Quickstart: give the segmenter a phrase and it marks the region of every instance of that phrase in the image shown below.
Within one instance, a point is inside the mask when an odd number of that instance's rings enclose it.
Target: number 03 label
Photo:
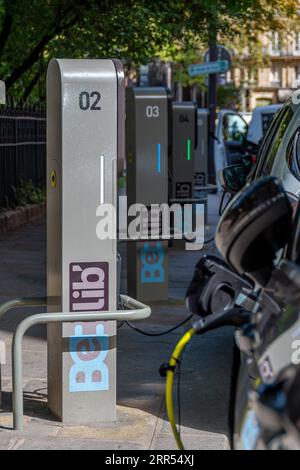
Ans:
[[[152,106],[148,105],[147,107],[146,105],[146,117],[149,118],[158,118],[159,116],[159,106],[155,105],[156,106]]]

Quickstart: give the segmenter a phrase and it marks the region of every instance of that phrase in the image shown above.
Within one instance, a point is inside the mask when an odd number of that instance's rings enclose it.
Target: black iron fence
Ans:
[[[16,205],[16,189],[31,181],[34,187],[44,187],[46,179],[46,119],[45,110],[39,107],[10,107],[0,106],[0,207],[10,207]]]

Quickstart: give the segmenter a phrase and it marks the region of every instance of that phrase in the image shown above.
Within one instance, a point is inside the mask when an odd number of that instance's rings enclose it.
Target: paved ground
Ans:
[[[159,365],[168,359],[177,340],[183,332],[183,328],[169,335],[157,338],[142,336],[125,326],[118,330],[118,414],[117,423],[88,426],[62,425],[49,414],[46,404],[47,385],[46,380],[46,329],[40,326],[33,328],[24,339],[24,357],[25,432],[20,433],[11,430],[12,420],[10,411],[11,403],[11,368],[10,351],[12,334],[17,324],[26,313],[15,309],[0,322],[0,338],[5,339],[7,346],[7,364],[2,368],[3,386],[3,407],[0,413],[0,449],[172,449],[176,448],[166,417],[164,401],[164,381],[158,374]],[[182,437],[187,449],[227,449],[229,387],[233,345],[232,329],[224,329],[195,338],[184,354],[181,384],[181,413]],[[41,221],[16,231],[0,236],[0,302],[14,297],[46,295],[46,262],[45,253],[46,245],[45,222]],[[184,293],[192,275],[194,265],[203,253],[214,250],[212,245],[199,253],[170,251],[170,279],[169,302],[152,305],[153,314],[150,320],[140,323],[138,327],[157,332],[179,322],[188,315],[183,303]],[[218,199],[212,195],[209,202],[209,221],[211,233],[217,220],[216,211]],[[122,286],[127,273],[123,270]]]

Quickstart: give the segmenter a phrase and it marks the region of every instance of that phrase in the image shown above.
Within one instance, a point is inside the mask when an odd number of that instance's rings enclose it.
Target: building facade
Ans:
[[[241,87],[241,102],[243,110],[251,110],[257,106],[284,102],[290,95],[295,90],[300,87],[300,32],[290,32],[286,33],[278,32],[270,32],[262,36],[262,56],[265,61],[266,65],[258,68],[253,65],[249,52],[246,49],[242,54],[242,65],[233,67],[228,78],[235,85]]]

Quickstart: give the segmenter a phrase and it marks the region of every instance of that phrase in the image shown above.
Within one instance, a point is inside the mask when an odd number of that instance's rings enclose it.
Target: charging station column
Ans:
[[[197,111],[197,143],[195,163],[195,196],[203,199],[205,214],[205,224],[207,221],[207,196],[208,192],[207,188],[209,187],[208,182],[208,143],[209,113],[208,109],[204,108],[199,108]]]
[[[98,206],[107,203],[116,206],[117,153],[122,150],[124,113],[124,79],[122,67],[119,61],[109,60],[55,60],[50,61],[47,77],[47,176],[48,296],[57,298],[56,305],[49,307],[50,312],[116,310],[117,265],[116,236],[102,240],[96,234],[97,219],[96,212]],[[116,420],[116,326],[114,322],[48,324],[48,401],[51,411],[64,422],[88,422]]]
[[[185,229],[187,224],[192,229],[194,224],[194,220],[186,221],[190,223],[184,223],[184,203],[192,203],[194,198],[195,174],[195,149],[197,145],[196,123],[197,115],[197,105],[193,102],[172,102],[172,155],[170,163],[170,175],[172,182],[170,186],[170,203],[179,203],[182,207],[182,225],[174,227],[175,232],[181,232]],[[173,246],[179,248],[183,248],[185,240],[174,240]],[[195,219],[195,213],[192,218]]]
[[[195,102],[172,102],[172,157],[171,161],[172,185],[172,190],[171,197],[175,199],[190,199],[194,197],[194,184],[195,162],[195,148],[197,144],[196,125],[196,116],[197,108]]]
[[[126,150],[127,172],[127,202],[129,207],[133,204],[143,204],[148,210],[150,221],[150,204],[168,204],[168,158],[170,141],[169,132],[170,96],[168,90],[162,87],[137,88],[127,88],[126,93]],[[168,242],[160,240],[153,241],[149,240],[141,242],[127,242],[127,266],[128,294],[143,301],[168,300]],[[160,219],[158,214],[157,222],[160,226]]]
[[[195,171],[195,186],[197,191],[197,186],[207,186],[208,162],[208,125],[209,113],[208,109],[202,108],[197,109],[197,146],[196,150]]]

